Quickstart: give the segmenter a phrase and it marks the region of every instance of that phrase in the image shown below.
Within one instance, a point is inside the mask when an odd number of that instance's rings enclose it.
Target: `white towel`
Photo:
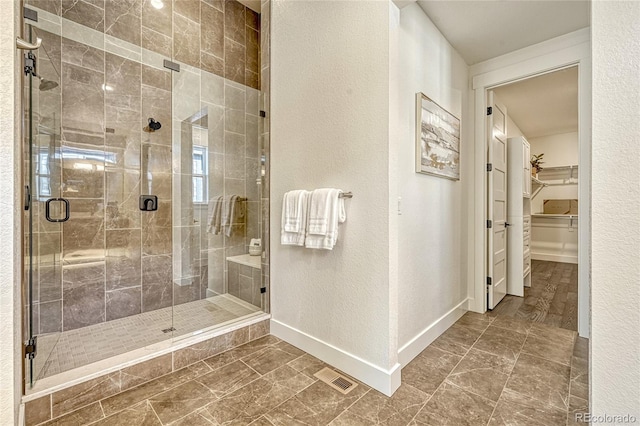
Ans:
[[[238,195],[232,195],[225,199],[223,213],[221,223],[222,228],[227,230],[225,233],[227,237],[231,237],[233,226],[233,221],[235,214],[235,206],[238,199]]]
[[[310,196],[309,219],[308,231],[305,240],[305,247],[310,248],[331,250],[336,244],[338,237],[338,224],[346,221],[346,214],[344,206],[344,199],[340,198],[341,190],[330,188],[314,190]]]
[[[209,201],[209,207],[210,213],[208,222],[207,232],[214,234],[219,234],[221,226],[221,217],[223,200],[223,196],[219,196]]]
[[[322,189],[317,189],[312,192],[309,207],[307,230],[308,234],[326,236],[328,228],[329,212],[331,208],[331,200],[330,200],[333,189],[329,188],[324,188]]]
[[[309,192],[305,190],[294,190],[286,193],[283,200],[283,231],[296,233],[300,232],[300,227],[304,227],[304,223],[306,220],[306,209],[307,207],[306,198]]]
[[[295,190],[286,193],[283,198],[282,216],[281,223],[281,244],[285,245],[304,246],[306,230],[309,191],[303,190]]]

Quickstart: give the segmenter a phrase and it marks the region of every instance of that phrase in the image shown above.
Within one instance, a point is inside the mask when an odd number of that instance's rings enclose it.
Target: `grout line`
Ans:
[[[345,413],[359,401],[365,397],[368,393],[372,391],[372,387],[365,391],[365,392],[351,404],[334,417],[328,421],[328,424],[332,422],[343,414]]]
[[[103,417],[104,418],[106,418],[107,417],[103,407],[101,401],[98,401],[99,406],[101,410]]]
[[[412,420],[423,410],[428,403],[447,380],[451,374],[457,367],[462,361],[477,342],[486,331],[488,327],[488,324],[484,331],[482,331],[471,346],[467,350],[463,356],[462,355],[458,362],[450,371],[440,384],[433,392],[418,411]],[[461,356],[458,354],[454,354],[450,352],[446,351],[445,352],[458,356]],[[437,348],[441,350],[443,349]]]
[[[162,426],[163,423],[159,417],[159,416],[153,406],[150,402],[149,399],[147,399],[145,400],[151,409],[151,410],[154,414]]]
[[[528,338],[530,329],[528,329],[526,333],[525,339],[521,345],[519,351],[516,355],[516,357],[503,387],[492,412],[486,424],[488,425],[493,417],[500,401],[509,381],[514,370],[520,355]]]

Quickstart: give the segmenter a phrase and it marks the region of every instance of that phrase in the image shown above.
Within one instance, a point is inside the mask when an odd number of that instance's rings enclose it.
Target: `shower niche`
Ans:
[[[268,311],[268,276],[262,272],[268,263],[268,246],[258,258],[259,272],[251,277],[257,284],[241,294],[233,280],[235,270],[226,259],[248,255],[250,239],[263,238],[268,220],[268,174],[261,169],[268,155],[268,124],[259,112],[267,107],[261,86],[268,51],[261,51],[261,15],[234,0],[213,3],[203,0],[165,1],[162,9],[142,0],[132,2],[132,21],[119,22],[115,0],[109,0],[92,12],[72,5],[68,10],[46,1],[27,0],[26,7],[38,13],[38,21],[25,19],[25,37],[30,41],[42,39],[41,47],[30,52],[37,71],[24,74],[25,121],[24,182],[32,198],[24,213],[25,245],[25,338],[36,350],[27,359],[27,389],[38,380],[170,339],[175,340],[238,323]],[[210,226],[220,219],[220,227]],[[223,207],[216,215],[217,203]],[[149,41],[152,33],[158,42]]]

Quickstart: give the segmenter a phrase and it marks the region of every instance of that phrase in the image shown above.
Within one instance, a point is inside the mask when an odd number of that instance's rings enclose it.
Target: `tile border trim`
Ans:
[[[141,355],[123,362],[116,362],[116,364],[98,370],[91,373],[72,378],[62,383],[54,384],[47,386],[47,378],[39,380],[36,384],[36,389],[26,395],[22,395],[22,404],[29,402],[39,398],[114,372],[151,360],[160,356],[175,352],[197,344],[232,332],[255,324],[264,321],[269,320],[270,314],[261,313],[259,315],[239,321],[235,324],[187,337],[178,337],[174,339],[170,339],[111,358],[94,363],[98,369],[104,363],[113,362],[113,358],[117,358],[135,353],[139,353]],[[90,367],[91,365],[81,367],[76,370],[84,370]],[[60,374],[64,375],[75,371],[71,370]],[[38,389],[43,386],[45,389]]]

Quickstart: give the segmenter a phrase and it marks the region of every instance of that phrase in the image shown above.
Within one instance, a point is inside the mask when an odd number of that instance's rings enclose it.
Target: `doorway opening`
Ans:
[[[488,254],[487,307],[495,313],[541,323],[574,331],[578,331],[578,265],[579,254],[578,221],[579,191],[578,66],[572,66],[526,79],[490,88],[488,92],[487,128],[488,158],[487,250]]]
[[[590,333],[590,239],[591,131],[591,73],[589,35],[583,32],[572,35],[569,39],[543,45],[535,46],[517,53],[507,55],[472,67],[470,71],[472,76],[474,127],[474,182],[472,190],[475,195],[473,222],[469,224],[473,229],[474,235],[472,279],[469,290],[469,310],[481,313],[488,312],[487,285],[489,257],[487,235],[488,205],[488,171],[487,117],[488,93],[500,87],[573,67],[577,68],[578,80],[578,161],[580,166],[577,170],[578,182],[577,186],[579,197],[577,231],[579,248],[578,255],[578,335],[588,338]]]

